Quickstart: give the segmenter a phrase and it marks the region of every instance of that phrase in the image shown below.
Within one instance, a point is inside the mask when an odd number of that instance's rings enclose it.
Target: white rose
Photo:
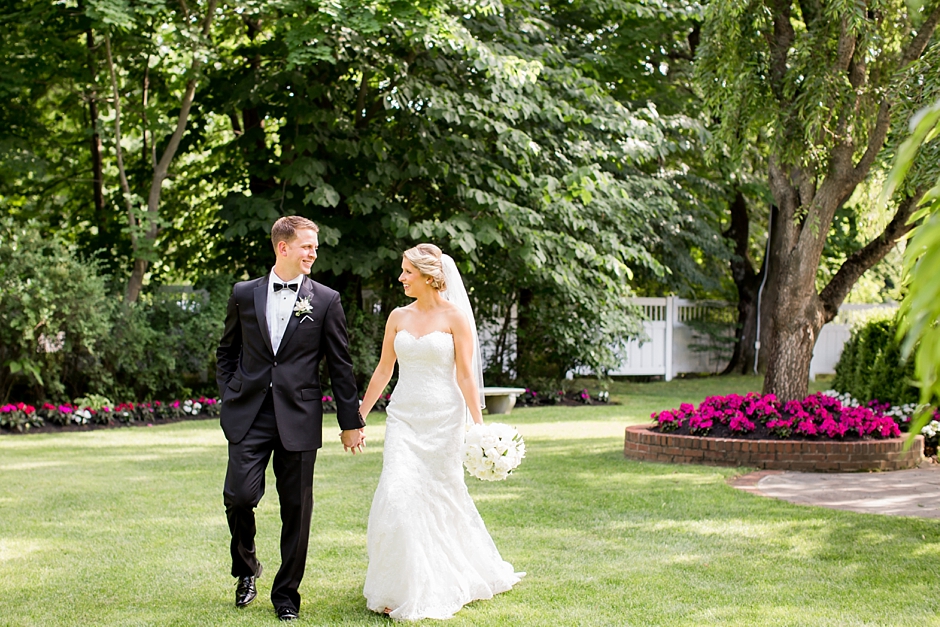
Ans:
[[[502,458],[497,459],[494,465],[496,470],[502,473],[508,473],[513,468],[510,461],[504,457],[500,457]]]
[[[494,434],[490,433],[485,433],[482,437],[480,443],[481,447],[485,450],[493,448],[498,442],[498,438]]]
[[[470,445],[480,446],[482,437],[482,433],[480,428],[476,425],[467,432],[465,438],[465,442]]]

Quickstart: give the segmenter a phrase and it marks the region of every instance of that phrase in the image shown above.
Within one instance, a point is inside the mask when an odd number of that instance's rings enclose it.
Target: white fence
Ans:
[[[725,303],[693,301],[672,297],[659,298],[635,298],[632,303],[640,308],[646,319],[643,324],[646,337],[631,341],[624,348],[625,359],[619,368],[609,373],[616,376],[645,375],[662,375],[667,382],[679,374],[692,373],[720,372],[727,365],[728,355],[721,355],[720,351],[707,350],[702,345],[702,336],[689,323],[696,320],[703,321],[717,317],[732,320],[736,314],[736,306]],[[873,310],[894,310],[893,305],[843,305],[837,318],[823,327],[815,347],[809,375],[814,379],[818,374],[833,374],[845,343],[849,338],[851,326],[860,319],[869,316]]]

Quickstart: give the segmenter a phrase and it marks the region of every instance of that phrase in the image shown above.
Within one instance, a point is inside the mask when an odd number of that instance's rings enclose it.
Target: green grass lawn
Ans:
[[[504,557],[529,575],[511,592],[466,607],[447,625],[737,625],[744,626],[785,625],[940,625],[936,572],[940,547],[937,521],[869,515],[792,505],[739,492],[725,482],[739,470],[631,462],[622,457],[623,426],[648,420],[650,412],[686,402],[698,402],[707,394],[758,389],[757,378],[616,384],[611,393],[622,405],[517,410],[501,421],[516,424],[527,440],[528,456],[519,471],[503,483],[468,482],[477,505]],[[273,486],[259,508],[259,554],[267,569],[259,584],[259,599],[244,611],[233,608],[233,580],[228,574],[228,537],[221,497],[226,451],[223,435],[212,420],[159,426],[74,433],[0,437],[0,626],[276,625],[268,594],[277,565],[278,512]],[[366,569],[365,523],[381,465],[382,421],[373,421],[366,455],[344,456],[332,423],[316,468],[316,503],[306,578],[302,586],[301,625],[384,625],[390,621],[366,611],[361,591]]]

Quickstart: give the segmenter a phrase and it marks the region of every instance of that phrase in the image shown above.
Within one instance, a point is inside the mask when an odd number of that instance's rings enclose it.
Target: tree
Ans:
[[[641,168],[662,153],[663,132],[654,110],[632,111],[608,96],[604,87],[572,66],[564,37],[536,2],[517,2],[485,8],[455,2],[427,12],[398,5],[387,15],[353,2],[331,13],[315,13],[300,2],[276,25],[263,45],[252,44],[241,52],[245,62],[229,66],[214,80],[240,86],[218,105],[238,127],[239,137],[227,150],[247,175],[225,204],[226,253],[234,264],[261,266],[267,251],[260,234],[280,212],[302,213],[321,224],[321,239],[328,245],[316,266],[324,280],[349,291],[347,301],[363,303],[366,292],[376,293],[387,309],[402,300],[395,282],[401,251],[419,241],[434,240],[460,260],[479,311],[503,325],[514,304],[519,310],[519,372],[558,376],[576,365],[601,371],[617,362],[610,346],[636,332],[636,318],[628,304],[630,267],[656,266],[644,244],[653,215],[673,208],[664,184]],[[268,147],[252,149],[246,119],[264,119]]]
[[[154,259],[154,245],[161,226],[161,196],[163,188],[187,127],[201,71],[207,51],[206,47],[216,15],[217,0],[206,0],[201,16],[191,13],[188,2],[181,0],[178,10],[156,3],[134,7],[108,0],[96,0],[91,3],[90,15],[104,31],[104,45],[114,113],[114,149],[120,183],[127,213],[128,229],[133,251],[133,267],[126,287],[125,300],[134,303],[139,296],[148,267]],[[140,205],[130,187],[125,166],[121,127],[122,90],[119,85],[111,43],[113,30],[138,31],[134,35],[148,44],[144,54],[136,50],[127,55],[127,63],[143,60],[142,137],[146,152],[147,136],[149,132],[152,149],[150,182],[145,204]],[[166,142],[159,154],[153,120],[148,128],[147,117],[150,64],[155,55],[149,48],[153,46],[153,28],[156,17],[171,23],[166,31],[174,35],[167,43],[188,50],[188,67],[183,71],[170,72],[182,83],[180,91],[173,94],[178,100],[178,112],[168,137],[158,140]]]
[[[378,299],[387,310],[403,299],[395,282],[401,250],[421,240],[434,240],[459,259],[482,317],[498,324],[502,353],[510,354],[512,311],[519,311],[519,364],[523,371],[558,375],[577,365],[601,371],[617,362],[614,345],[637,331],[637,316],[629,306],[631,276],[663,271],[650,251],[661,223],[681,221],[662,164],[672,147],[666,139],[672,122],[644,104],[618,102],[602,79],[583,66],[585,33],[556,18],[557,9],[529,0],[509,2],[318,2],[238,3],[212,12],[210,3],[89,1],[70,7],[23,0],[5,21],[26,39],[51,42],[48,48],[3,40],[12,69],[0,82],[21,114],[17,150],[1,157],[0,201],[23,217],[40,217],[50,230],[65,230],[85,253],[101,255],[129,299],[164,282],[191,282],[213,273],[255,274],[270,266],[267,231],[278,216],[294,212],[318,221],[324,246],[316,277],[343,291],[350,309],[367,316]],[[43,89],[29,84],[31,65],[42,69]]]
[[[761,132],[770,139],[767,179],[775,204],[769,253],[772,272],[768,277],[767,304],[771,311],[769,358],[764,390],[787,400],[805,395],[812,352],[820,328],[837,314],[838,308],[859,277],[886,254],[911,228],[908,221],[924,189],[915,189],[896,203],[894,216],[879,235],[849,257],[820,291],[816,286],[819,263],[835,215],[878,162],[892,126],[892,112],[914,78],[907,73],[928,47],[940,16],[940,5],[932,3],[917,8],[873,2],[853,5],[822,1],[753,0],[742,4],[723,0],[709,4],[697,67],[702,96],[719,123],[718,137],[735,160]],[[921,68],[922,72],[937,72],[936,66]]]

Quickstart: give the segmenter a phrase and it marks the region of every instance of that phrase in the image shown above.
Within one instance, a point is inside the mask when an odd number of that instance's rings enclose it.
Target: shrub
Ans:
[[[98,375],[89,388],[92,392],[115,398],[146,399],[189,396],[196,392],[216,394],[215,373],[215,351],[221,334],[228,294],[220,287],[211,291],[201,290],[190,292],[161,292],[145,295],[135,305],[120,304],[112,323],[112,332],[99,345]]]
[[[4,218],[0,222],[0,403],[13,396],[38,404],[85,398],[80,407],[102,405],[101,397],[146,399],[190,396],[195,392],[215,394],[214,372],[215,354],[232,280],[224,276],[191,292],[157,290],[143,295],[137,304],[126,306],[119,295],[109,295],[105,276],[100,274],[98,264],[80,259],[59,236],[43,234],[34,223],[18,224]]]
[[[873,320],[855,329],[845,347],[836,368],[836,375],[833,381],[833,388],[841,393],[847,393],[858,399],[876,400],[896,405],[918,401],[918,392],[911,384],[913,377],[913,361],[904,362],[901,358],[900,347],[896,339],[896,320]]]
[[[35,224],[20,225],[7,218],[0,221],[0,401],[6,401],[15,388],[19,397],[33,399],[73,397],[84,393],[97,356],[99,343],[109,336],[110,319],[115,303],[107,294],[104,278],[99,275],[97,265],[80,259],[59,236],[42,234]]]

